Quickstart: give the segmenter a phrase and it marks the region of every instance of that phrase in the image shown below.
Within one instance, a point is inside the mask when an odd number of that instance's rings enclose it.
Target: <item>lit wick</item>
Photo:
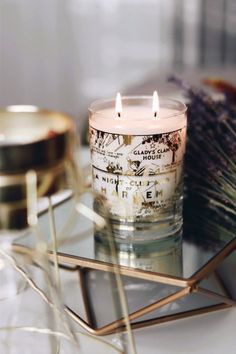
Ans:
[[[155,92],[154,90],[153,97],[152,110],[154,114],[155,119],[157,116],[157,111],[158,113],[160,108],[159,105],[159,98],[156,90]]]
[[[115,110],[116,110],[118,117],[119,118],[121,117],[122,107],[122,101],[120,93],[118,91],[116,98]]]

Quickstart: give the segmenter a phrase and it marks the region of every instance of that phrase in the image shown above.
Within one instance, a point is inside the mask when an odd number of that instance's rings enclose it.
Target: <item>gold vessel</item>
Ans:
[[[65,161],[73,161],[73,156],[75,145],[75,125],[72,119],[68,116],[59,112],[55,112],[46,110],[42,110],[34,106],[11,106],[0,110],[0,230],[17,230],[27,228],[26,173],[31,170],[35,170],[37,177],[37,194],[38,198],[50,195],[66,187],[67,182],[65,170]]]

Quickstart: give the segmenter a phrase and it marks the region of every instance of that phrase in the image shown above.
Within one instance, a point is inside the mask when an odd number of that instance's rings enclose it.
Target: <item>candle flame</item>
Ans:
[[[154,117],[156,117],[158,112],[159,112],[160,107],[159,104],[159,99],[157,91],[154,91],[153,95],[153,99],[152,110],[154,114]]]
[[[115,109],[118,115],[118,117],[120,117],[122,110],[122,101],[120,93],[118,91],[116,98],[116,102]]]

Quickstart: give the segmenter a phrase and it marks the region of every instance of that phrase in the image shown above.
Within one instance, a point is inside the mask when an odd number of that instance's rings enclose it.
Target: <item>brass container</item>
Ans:
[[[45,110],[41,110],[33,106],[11,106],[4,109],[0,110],[0,230],[19,230],[27,227],[26,178],[26,173],[31,170],[35,171],[37,175],[37,193],[38,197],[49,196],[67,187],[67,181],[65,167],[67,161],[73,164],[73,155],[75,147],[75,125],[72,119],[68,116],[59,112],[54,112]]]

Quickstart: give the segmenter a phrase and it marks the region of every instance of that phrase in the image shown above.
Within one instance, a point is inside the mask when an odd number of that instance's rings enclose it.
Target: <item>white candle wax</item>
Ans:
[[[152,109],[150,97],[132,97],[123,99],[123,108],[119,118],[114,105],[108,101],[95,103],[91,106],[89,123],[90,127],[90,142],[93,172],[93,185],[95,190],[106,195],[111,207],[111,213],[116,217],[126,220],[151,220],[160,218],[161,213],[166,210],[176,197],[176,191],[181,190],[182,170],[182,163],[185,150],[186,130],[186,109],[185,105],[173,100],[165,99],[161,101],[160,108],[155,117]]]
[[[121,115],[121,118],[118,118],[117,114],[114,109],[110,108],[105,109],[94,113],[90,120],[90,125],[96,129],[110,133],[120,134],[141,135],[139,134],[145,135],[165,133],[183,128],[186,124],[186,115],[182,114],[180,115],[178,111],[173,109],[165,108],[161,108],[157,114],[157,117],[154,117],[151,108],[147,107],[134,106],[132,107],[125,107]]]

